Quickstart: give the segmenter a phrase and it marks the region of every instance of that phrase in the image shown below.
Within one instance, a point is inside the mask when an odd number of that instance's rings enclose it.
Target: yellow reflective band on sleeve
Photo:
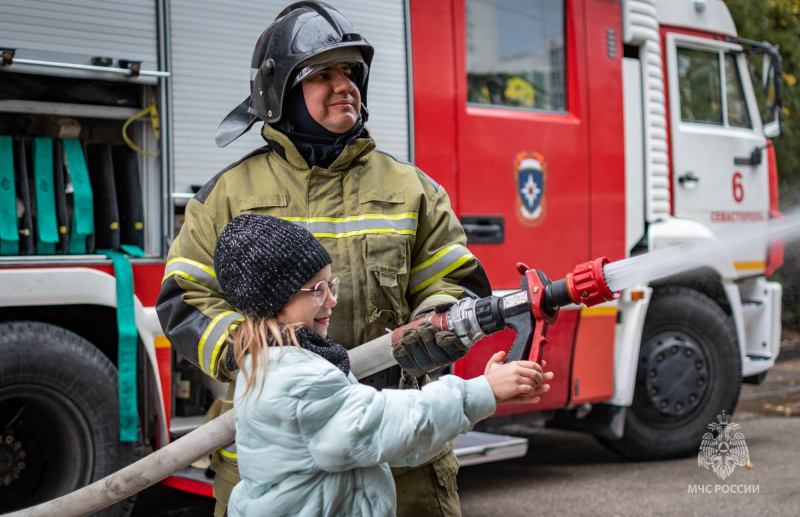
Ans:
[[[211,355],[210,370],[212,376],[216,375],[216,370],[220,352],[228,337],[228,332],[235,330],[244,319],[243,317],[228,325],[227,326],[227,331],[222,334],[215,344]]]
[[[457,269],[462,265],[474,257],[465,247],[455,244],[446,247],[427,260],[411,269],[409,283],[409,293],[414,294],[422,290],[430,285],[437,280]]]
[[[420,264],[412,268],[410,272],[412,275],[430,266],[442,257],[451,251],[462,246],[455,244],[446,247],[437,253],[432,257]]]
[[[415,319],[418,313],[423,310],[437,305],[444,304],[451,304],[455,303],[459,300],[452,296],[444,294],[437,294],[428,297],[422,301],[412,313],[411,320]]]
[[[198,362],[201,370],[212,376],[216,373],[216,363],[219,353],[227,338],[227,332],[229,325],[235,321],[243,321],[244,317],[239,313],[231,311],[224,311],[213,318],[201,337],[198,347]]]
[[[428,304],[432,303],[436,304],[447,303],[455,303],[459,300],[453,296],[442,294],[438,294],[436,295],[430,296],[424,300],[421,304]]]
[[[171,260],[166,264],[165,274],[162,280],[162,284],[170,277],[174,275],[203,286],[221,294],[222,291],[213,269],[199,262],[189,259],[179,257]]]
[[[196,261],[186,258],[180,257],[176,257],[167,262],[166,267],[176,263],[183,263],[192,265],[202,270],[211,276],[217,278],[214,270],[206,265]]]

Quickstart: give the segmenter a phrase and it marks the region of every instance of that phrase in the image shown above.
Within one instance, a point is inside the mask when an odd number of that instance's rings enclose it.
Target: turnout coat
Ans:
[[[236,372],[226,360],[228,326],[243,319],[223,297],[212,265],[217,237],[232,218],[245,213],[265,214],[289,220],[309,230],[332,256],[332,275],[342,280],[337,305],[333,310],[329,332],[333,340],[349,349],[376,338],[442,303],[452,302],[465,295],[465,287],[480,296],[489,296],[492,292],[482,266],[466,247],[466,237],[443,188],[417,168],[376,149],[372,137],[351,139],[329,169],[310,167],[287,136],[265,123],[261,133],[267,143],[211,179],[187,204],[184,225],[171,246],[156,309],[165,334],[179,354],[219,381],[231,382],[226,399],[232,400]],[[211,464],[218,477],[234,483],[238,480],[236,447],[231,446],[216,453]],[[230,403],[223,403],[216,411],[230,411]]]
[[[376,338],[440,303],[453,302],[464,295],[464,286],[484,297],[491,294],[489,283],[477,259],[466,249],[466,237],[444,190],[420,170],[375,149],[373,138],[352,139],[329,169],[310,168],[287,136],[265,124],[262,132],[268,144],[212,178],[187,205],[184,225],[169,251],[166,270],[156,308],[167,337],[181,355],[218,380],[233,380],[224,371],[227,326],[241,317],[223,297],[213,269],[213,256],[217,237],[231,219],[244,213],[265,214],[289,220],[309,230],[332,256],[332,275],[341,279],[340,295],[332,314],[330,332],[332,339],[349,349]]]

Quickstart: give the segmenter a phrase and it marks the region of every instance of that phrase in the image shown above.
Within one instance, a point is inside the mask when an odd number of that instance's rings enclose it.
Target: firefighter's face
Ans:
[[[314,292],[298,291],[284,307],[277,317],[278,321],[283,324],[301,324],[301,327],[312,330],[323,337],[327,337],[332,309],[337,303],[332,293],[328,291],[321,306],[317,300]],[[322,270],[305,284],[303,288],[314,288],[319,282],[331,282],[331,265],[326,265]]]
[[[360,93],[353,80],[353,74],[350,66],[346,63],[339,63],[325,68],[308,77],[302,81],[303,93],[307,108],[314,120],[331,132],[338,133],[345,133],[353,127],[357,120],[360,113],[361,103]]]

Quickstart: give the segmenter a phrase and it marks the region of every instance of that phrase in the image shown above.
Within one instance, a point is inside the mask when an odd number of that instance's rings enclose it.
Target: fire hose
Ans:
[[[423,321],[430,321],[436,329],[454,332],[468,348],[482,338],[508,327],[517,333],[505,362],[526,359],[540,362],[543,348],[547,343],[546,334],[548,326],[556,321],[560,307],[572,304],[595,305],[618,298],[619,293],[609,290],[602,267],[610,261],[605,257],[578,266],[563,279],[552,282],[541,272],[518,262],[517,269],[522,276],[519,290],[503,295],[477,299],[465,298],[441,311],[437,311],[349,351],[351,370],[355,377],[360,379],[397,364],[392,352],[393,345],[401,341],[404,330],[418,325]],[[9,517],[76,517],[95,512],[122,500],[156,483],[234,441],[235,435],[234,412],[230,411],[123,469],[76,491],[45,503],[5,515]]]

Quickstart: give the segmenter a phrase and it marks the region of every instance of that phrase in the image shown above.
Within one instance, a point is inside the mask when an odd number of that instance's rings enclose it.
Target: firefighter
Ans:
[[[186,205],[185,223],[169,251],[166,270],[156,308],[165,333],[180,354],[217,380],[230,383],[226,401],[232,401],[237,370],[227,338],[228,327],[244,319],[224,298],[213,269],[215,244],[221,231],[233,217],[246,213],[272,215],[295,223],[310,231],[329,253],[334,263],[333,276],[341,278],[342,288],[331,318],[331,338],[349,349],[471,293],[481,297],[492,294],[487,277],[478,260],[466,249],[466,238],[443,188],[417,168],[378,151],[367,127],[367,86],[374,49],[337,10],[321,2],[302,2],[286,7],[258,39],[251,63],[251,94],[224,119],[217,132],[217,145],[225,146],[249,130],[257,121],[264,121],[261,134],[267,143],[216,175]],[[398,515],[461,515],[455,479],[459,465],[450,444],[429,462],[414,468],[393,469],[398,499]],[[234,444],[214,454],[216,517],[224,515],[230,492],[239,478]],[[361,381],[379,388],[424,384],[428,377],[410,379],[395,367]],[[426,347],[453,338],[452,333],[418,334]],[[210,418],[231,408],[231,403],[217,402],[209,413]],[[431,361],[428,371],[445,366]]]

